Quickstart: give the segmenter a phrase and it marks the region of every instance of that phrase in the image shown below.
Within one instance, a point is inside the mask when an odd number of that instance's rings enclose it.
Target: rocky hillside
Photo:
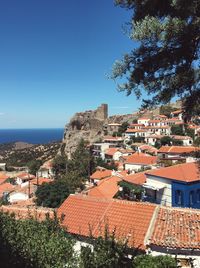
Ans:
[[[71,154],[76,150],[77,145],[82,138],[90,143],[96,142],[100,140],[106,133],[107,125],[110,123],[121,123],[126,122],[131,123],[141,117],[147,116],[152,119],[154,115],[158,115],[160,108],[158,107],[154,109],[150,110],[139,111],[132,114],[119,115],[115,115],[108,117],[108,104],[103,104],[95,110],[91,110],[77,113],[71,118],[70,122],[66,126],[64,132],[64,136],[61,147],[60,152],[66,154],[70,158]],[[180,108],[180,103],[176,102],[171,104],[172,107]]]
[[[35,145],[21,142],[17,142],[15,143],[10,143],[0,144],[0,162],[8,163],[7,164],[7,166],[24,166],[29,162],[33,160],[40,160],[44,162],[54,157],[57,153],[61,145],[61,143],[55,142],[47,144],[41,145]]]

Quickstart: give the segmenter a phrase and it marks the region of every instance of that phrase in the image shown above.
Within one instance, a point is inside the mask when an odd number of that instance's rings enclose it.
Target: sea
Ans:
[[[25,142],[33,144],[44,144],[57,141],[61,141],[63,137],[64,129],[62,128],[37,128],[39,129],[33,128],[35,129],[0,129],[0,144],[4,143],[17,142]]]

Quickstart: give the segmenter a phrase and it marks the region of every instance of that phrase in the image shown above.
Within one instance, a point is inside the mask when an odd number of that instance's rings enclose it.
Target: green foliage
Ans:
[[[136,137],[132,136],[131,139],[133,143],[144,143],[144,139],[146,138],[142,137]]]
[[[47,207],[55,208],[60,206],[63,201],[71,194],[75,192],[78,189],[84,189],[84,183],[88,178],[90,174],[95,169],[95,163],[93,157],[92,157],[85,141],[81,140],[76,150],[72,155],[72,159],[68,160],[63,156],[57,156],[54,160],[53,164],[56,172],[56,180],[53,182],[48,184],[46,183],[38,187],[36,194],[36,201],[37,205],[41,205]]]
[[[98,166],[103,167],[110,170],[117,170],[117,167],[113,160],[108,163],[106,162],[101,158],[97,158],[95,161],[95,165],[96,167]]]
[[[182,140],[178,140],[172,139],[172,145],[177,146],[182,146],[183,145],[183,141]]]
[[[177,109],[172,107],[173,106],[167,105],[162,105],[161,104],[159,113],[168,117],[169,118],[171,114],[171,112],[175,111]]]
[[[197,137],[194,142],[194,145],[200,147],[200,137]]]
[[[169,256],[161,256],[155,257],[147,255],[137,256],[139,252],[136,248],[132,256],[128,256],[128,240],[124,241],[116,241],[115,229],[110,236],[109,232],[109,226],[106,227],[101,237],[95,238],[91,235],[91,241],[93,246],[93,250],[89,246],[81,248],[80,256],[76,255],[73,248],[75,242],[70,235],[65,232],[59,225],[59,221],[56,217],[51,221],[47,215],[46,220],[40,222],[32,218],[24,220],[20,219],[16,220],[14,215],[10,215],[0,212],[0,263],[1,267],[8,268],[12,267],[19,268],[61,268],[65,267],[72,268],[76,267],[79,268],[144,268],[148,267],[153,268],[173,268],[177,267],[174,259]]]
[[[177,266],[176,260],[172,258],[173,257],[166,255],[168,256],[158,256],[154,257],[150,255],[143,255],[139,256],[138,256],[135,258],[133,264],[135,265],[132,267],[143,268],[176,268]]]
[[[116,242],[115,237],[115,233],[114,231],[112,235],[108,235],[108,229],[105,229],[105,232],[104,237],[100,237],[96,239],[93,240],[93,245],[94,247],[92,251],[90,247],[82,247],[81,250],[81,267],[86,268],[123,268],[128,267],[126,268],[132,267],[131,259],[128,258],[127,249],[128,249],[127,244],[127,242],[124,243]]]
[[[82,139],[79,143],[76,150],[72,155],[72,156],[71,160],[68,160],[67,165],[67,171],[68,173],[73,172],[73,173],[76,172],[79,177],[85,178],[85,179],[89,177],[92,172],[94,171],[95,167],[94,159],[92,155],[91,154],[89,146],[88,148],[88,143]]]
[[[74,267],[75,263],[73,255],[73,248],[74,242],[70,236],[59,226],[57,219],[53,221],[48,218],[42,222],[33,219],[21,220],[16,220],[15,217],[0,212],[0,223],[2,228],[0,230],[0,258],[1,266],[1,267],[30,268],[28,267],[41,268],[63,268],[67,263],[68,267]]]
[[[60,180],[55,180],[54,182],[48,183],[44,183],[40,186],[37,189],[35,194],[36,196],[36,204],[39,206],[49,207],[54,208],[59,207],[64,200],[68,197],[70,193],[74,193],[75,189],[73,189],[71,185],[64,180],[58,179]]]
[[[119,181],[119,186],[122,187],[123,190],[118,192],[117,196],[116,197],[121,199],[122,197],[122,199],[133,200],[141,200],[142,194],[144,191],[141,187],[137,186],[125,181],[121,181],[120,183]]]
[[[67,157],[65,156],[57,155],[54,159],[52,165],[53,163],[53,168],[55,172],[56,176],[57,175],[65,174],[66,173],[67,161]]]
[[[185,135],[183,130],[183,126],[181,125],[172,125],[171,128],[171,135],[177,135],[184,136]]]
[[[131,20],[127,31],[130,38],[139,43],[130,53],[126,53],[121,61],[116,61],[113,67],[112,78],[115,79],[120,78],[123,82],[118,86],[120,90],[125,90],[129,95],[133,91],[139,99],[143,89],[147,91],[147,95],[150,95],[149,99],[143,101],[145,107],[160,104],[166,104],[175,96],[182,98],[184,107],[188,116],[200,114],[200,94],[199,89],[200,71],[199,67],[200,37],[199,31],[200,27],[200,1],[189,1],[185,0],[181,1],[175,0],[157,1],[147,0],[143,1],[133,0],[115,0],[115,4],[132,12]]]
[[[172,140],[169,136],[165,136],[161,138],[160,141],[161,146],[170,145],[168,146],[172,145]]]
[[[120,133],[122,135],[127,129],[129,125],[129,123],[127,122],[123,122],[121,126],[119,128],[118,133]]]
[[[42,164],[42,161],[40,160],[33,160],[29,162],[28,161],[27,165],[29,169],[30,174],[36,175],[37,172]]]

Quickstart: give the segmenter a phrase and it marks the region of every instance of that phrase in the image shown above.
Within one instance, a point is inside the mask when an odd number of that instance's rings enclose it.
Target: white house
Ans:
[[[15,202],[28,200],[29,198],[28,194],[20,192],[13,192],[8,195],[8,199],[9,203],[13,203]]]
[[[157,157],[156,156],[152,156],[147,154],[137,152],[129,156],[125,159],[124,166],[125,170],[134,171],[138,171],[142,169],[146,169],[151,168],[155,166],[157,161]]]
[[[137,121],[138,124],[141,124],[147,126],[148,125],[148,121],[151,119],[148,118],[139,118]]]

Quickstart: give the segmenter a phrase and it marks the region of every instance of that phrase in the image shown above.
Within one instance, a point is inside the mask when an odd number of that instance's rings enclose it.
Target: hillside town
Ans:
[[[200,133],[199,118],[191,118],[190,122],[185,124],[182,110],[174,110],[168,115],[161,114],[145,116],[138,115],[137,119],[120,123],[112,122],[102,124],[102,134],[100,141],[87,143],[87,150],[94,161],[100,161],[105,164],[101,166],[96,165],[95,170],[89,171],[87,179],[84,183],[83,189],[78,189],[73,193],[68,195],[58,208],[53,209],[42,205],[38,207],[36,192],[41,187],[48,184],[50,185],[58,179],[54,159],[50,159],[42,164],[33,175],[28,168],[21,171],[6,171],[6,163],[1,163],[0,182],[1,210],[5,212],[14,213],[19,217],[26,217],[37,210],[41,218],[47,213],[53,214],[54,209],[59,217],[65,216],[61,224],[66,230],[76,238],[76,251],[80,250],[81,246],[90,244],[89,226],[94,237],[99,237],[108,223],[109,233],[115,230],[116,239],[127,239],[130,253],[136,249],[140,252],[145,252],[154,256],[170,254],[178,259],[179,267],[200,267],[200,166],[198,161],[200,149],[199,145]],[[103,108],[106,113],[108,107],[104,104]],[[81,133],[81,127],[74,131]]]

